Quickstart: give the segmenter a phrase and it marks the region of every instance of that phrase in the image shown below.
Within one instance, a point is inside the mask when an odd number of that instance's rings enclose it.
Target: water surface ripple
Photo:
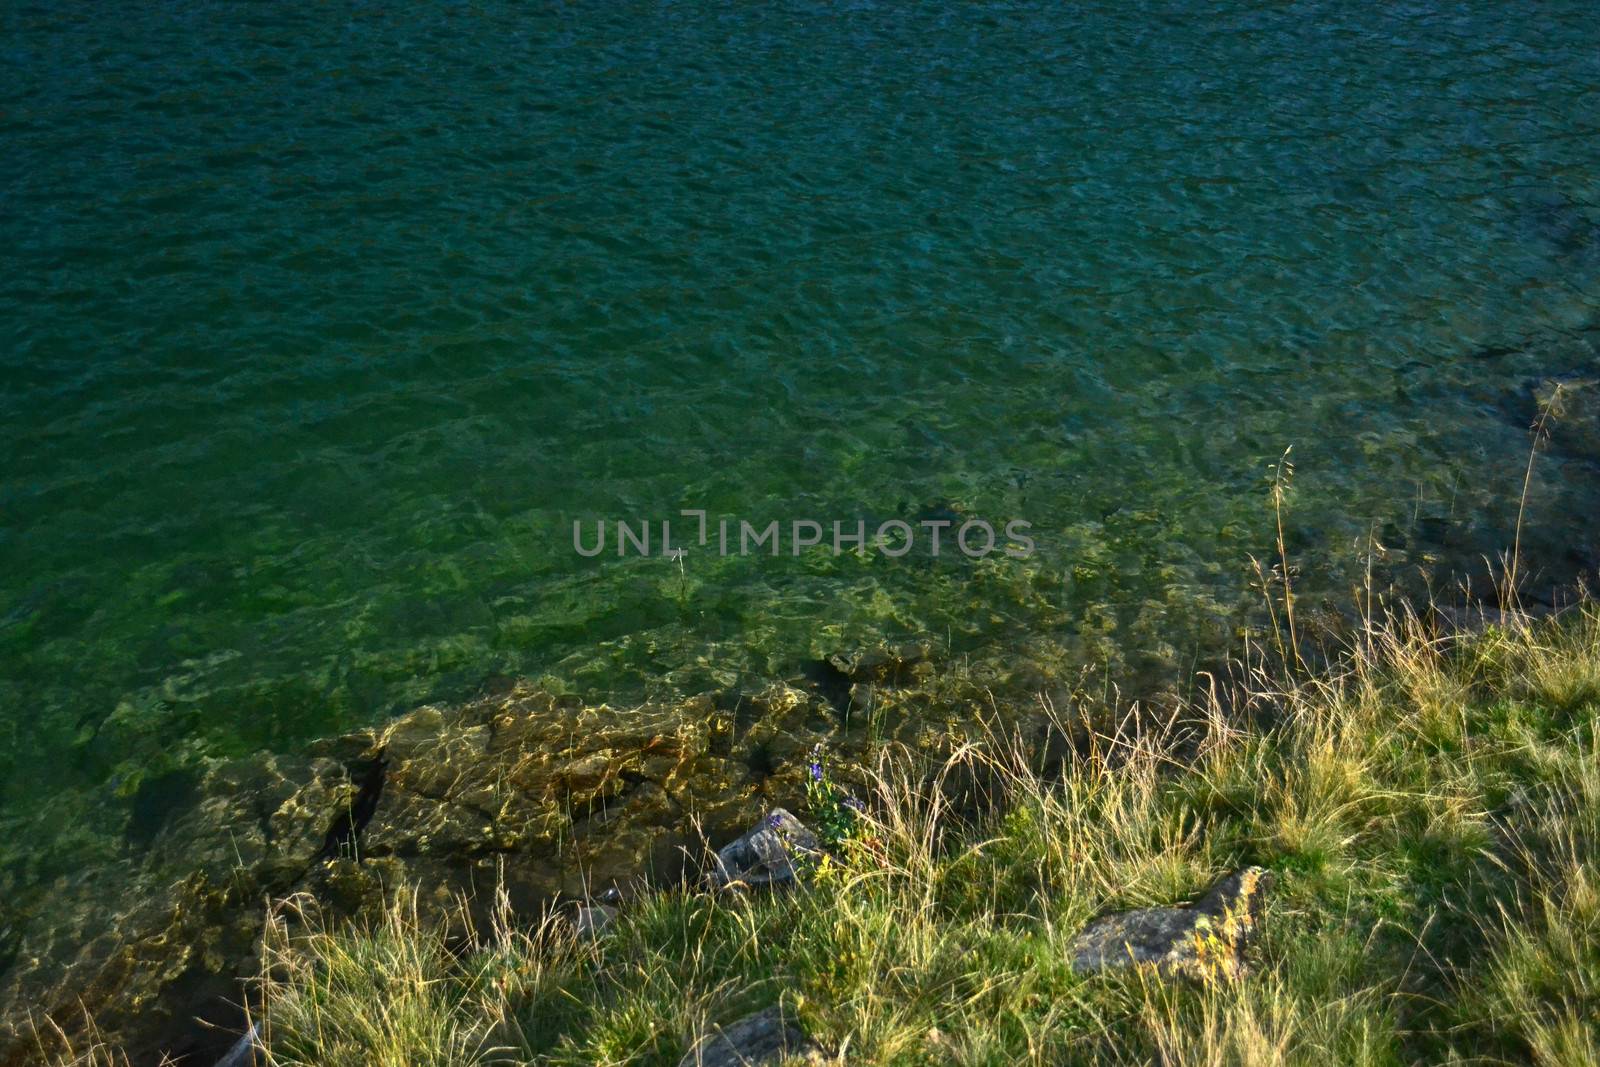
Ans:
[[[0,757],[12,891],[122,845],[114,822],[81,833],[72,796],[135,798],[148,776],[217,753],[285,749],[426,699],[460,697],[491,673],[530,674],[596,699],[733,687],[792,674],[808,657],[931,633],[946,650],[1175,668],[1251,623],[1248,555],[1271,549],[1265,466],[1292,444],[1298,469],[1289,532],[1307,597],[1342,601],[1363,570],[1361,540],[1377,530],[1395,561],[1424,568],[1503,547],[1519,490],[1531,382],[1595,372],[1600,293],[1600,13],[1592,3],[1215,4],[503,3],[6,5],[0,13],[0,407],[7,443],[0,506]],[[570,548],[573,519],[670,518],[687,506],[753,521],[958,514],[1030,520],[1040,549],[1031,561],[795,558],[580,559]],[[1534,548],[1555,559],[1592,553],[1596,463],[1575,444],[1539,468]]]

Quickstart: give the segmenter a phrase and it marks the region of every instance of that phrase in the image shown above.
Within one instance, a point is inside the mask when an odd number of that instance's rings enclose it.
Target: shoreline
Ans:
[[[77,960],[4,974],[4,999],[61,1015],[65,1035],[74,1015],[128,1049],[187,1051],[198,1064],[223,1053],[240,1031],[239,994],[257,973],[263,903],[306,894],[332,919],[382,914],[402,886],[418,886],[423,916],[446,917],[462,897],[478,899],[477,920],[488,919],[487,887],[494,886],[518,915],[537,916],[553,906],[686,883],[708,847],[733,839],[768,809],[804,806],[808,754],[822,745],[859,774],[881,750],[898,745],[931,759],[994,729],[1032,731],[1038,753],[1068,754],[1078,741],[1051,732],[1042,713],[994,719],[999,707],[970,692],[963,711],[939,721],[902,719],[883,732],[861,721],[846,729],[834,694],[779,682],[746,699],[721,705],[712,694],[624,711],[543,692],[525,683],[454,706],[424,705],[384,725],[319,742],[302,754],[213,761],[193,807],[152,836],[146,859],[177,876],[169,887],[116,919],[86,917]],[[904,657],[880,655],[838,660],[832,667],[855,686],[916,687],[939,672],[925,648],[907,647]],[[24,1063],[34,1047],[13,1015],[0,1064]],[[1102,703],[1101,717],[1121,713]]]
[[[1493,783],[1499,774],[1545,774],[1520,753],[1520,734],[1506,734],[1506,715],[1535,715],[1555,768],[1581,767],[1600,723],[1600,607],[1580,599],[1572,610],[1538,620],[1520,613],[1478,613],[1477,624],[1441,636],[1414,617],[1389,614],[1344,661],[1302,674],[1257,666],[1163,721],[1125,721],[1126,704],[1057,709],[1043,744],[990,719],[944,733],[941,744],[889,739],[856,755],[840,748],[824,722],[806,725],[814,708],[794,689],[774,689],[741,738],[712,704],[695,705],[710,729],[684,729],[686,708],[640,712],[630,729],[602,711],[525,688],[454,709],[420,707],[379,731],[346,735],[246,794],[227,767],[233,811],[265,813],[264,832],[251,839],[229,834],[233,870],[176,885],[172,922],[162,935],[173,949],[225,954],[232,943],[237,973],[195,985],[194,957],[163,970],[151,938],[140,963],[171,978],[169,987],[147,987],[132,1025],[117,1025],[133,988],[133,957],[109,961],[90,985],[99,985],[110,1022],[96,1037],[138,1061],[184,1029],[190,1043],[178,1049],[207,1067],[236,1045],[249,1020],[237,1008],[194,1029],[203,990],[268,998],[262,1040],[321,1046],[323,1027],[359,1027],[358,1015],[311,1023],[330,1007],[298,986],[370,937],[416,942],[419,962],[449,982],[463,950],[610,966],[608,956],[663,912],[795,921],[825,942],[829,892],[861,897],[861,907],[879,907],[866,890],[885,876],[903,908],[955,877],[964,894],[1013,893],[1032,883],[1034,864],[1067,864],[1046,882],[1067,901],[1037,936],[1063,937],[1080,974],[1063,989],[1126,989],[1120,977],[1094,978],[1121,950],[1105,946],[1147,920],[1180,928],[1214,905],[1184,905],[1229,869],[1262,893],[1236,913],[1214,904],[1225,953],[1192,961],[1168,934],[1139,933],[1151,941],[1156,1005],[1257,997],[1292,980],[1301,909],[1328,906],[1328,864],[1357,864],[1345,877],[1362,886],[1361,863],[1394,869],[1394,878],[1477,877],[1516,857],[1479,830],[1475,808],[1460,809],[1467,848],[1438,869],[1389,853],[1388,832],[1359,814],[1363,806],[1457,803],[1390,796],[1386,775],[1472,772],[1477,789],[1496,789],[1487,816],[1498,820],[1516,791]],[[830,890],[715,889],[708,849],[764,826],[771,812],[803,814],[782,840],[814,858],[783,876]],[[781,1031],[826,1061],[852,1016],[843,1004],[818,1003],[813,970],[836,949],[773,933],[783,947],[764,966],[793,969],[794,992],[778,992]],[[493,1014],[530,993],[510,984],[473,1001],[484,1017],[450,1016],[462,1032],[499,1040],[523,1025]],[[1317,818],[1350,825],[1351,844],[1335,846],[1295,790],[1332,790],[1367,799],[1347,811],[1345,799]],[[749,1022],[747,1010],[774,1003],[759,981],[746,993],[719,998],[701,1021]],[[1276,832],[1288,838],[1239,837],[1233,822],[1266,803]],[[1142,837],[1172,804],[1195,810],[1179,837]],[[996,916],[938,936],[1006,938]],[[1327,757],[1355,761],[1327,780],[1317,754],[1330,737],[1342,737]],[[764,743],[771,774],[730,774]],[[966,1038],[935,1026],[919,1038],[942,1063],[941,1043]],[[904,920],[944,929],[941,909]],[[1018,896],[1009,905],[1031,914],[1046,897]],[[1495,945],[1493,913],[1469,908]],[[1483,731],[1516,744],[1464,745]],[[1171,904],[1179,909],[1118,912],[1117,905]],[[277,977],[264,987],[252,975],[262,960]],[[1509,816],[1506,831],[1525,832],[1531,816]],[[1389,766],[1390,744],[1411,745],[1401,762]],[[352,975],[352,997],[380,997]],[[1062,822],[1044,838],[1031,819]],[[971,982],[1001,962],[972,963]],[[108,973],[131,981],[121,991],[104,984]],[[81,1051],[86,1032],[61,1031]],[[605,997],[581,1008],[606,1016]],[[2,1062],[27,1062],[17,1045]]]

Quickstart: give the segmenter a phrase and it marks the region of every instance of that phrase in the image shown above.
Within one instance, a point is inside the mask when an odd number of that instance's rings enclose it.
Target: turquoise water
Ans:
[[[0,490],[0,760],[10,858],[58,848],[61,863],[84,863],[86,845],[65,829],[88,796],[121,806],[152,773],[227,751],[281,750],[428,699],[458,699],[495,674],[531,675],[589,698],[621,701],[787,678],[829,653],[931,636],[945,657],[997,656],[1028,679],[1120,656],[1130,672],[1176,671],[1259,623],[1248,558],[1273,550],[1266,466],[1294,446],[1289,542],[1306,604],[1347,603],[1377,534],[1388,572],[1422,582],[1504,547],[1516,512],[1533,382],[1594,372],[1600,297],[1600,15],[1591,4],[1010,5],[490,3],[465,5],[7,5],[0,17],[0,366],[7,460]],[[1031,559],[791,557],[582,558],[572,551],[573,520],[674,519],[682,507],[758,522],[956,515],[1029,521],[1039,549]],[[1593,550],[1594,456],[1566,447],[1538,468],[1530,550],[1563,566]]]

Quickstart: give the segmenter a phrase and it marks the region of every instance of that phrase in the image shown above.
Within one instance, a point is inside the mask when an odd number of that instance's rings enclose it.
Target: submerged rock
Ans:
[[[798,873],[797,866],[820,856],[820,844],[813,832],[785,809],[777,808],[770,812],[760,824],[717,852],[711,879],[716,887],[780,885],[795,882]]]
[[[159,1049],[207,1063],[223,1050],[222,1034],[243,1027],[240,981],[253,975],[266,898],[292,892],[316,864],[330,829],[347,815],[360,790],[343,765],[332,759],[267,756],[211,761],[200,778],[199,801],[115,866],[92,867],[55,881],[48,904],[18,921],[20,952],[0,978],[0,1066],[31,1064],[58,1051],[47,1017],[81,1045],[90,1033],[125,1047],[135,1062],[157,1062]],[[196,1026],[196,1017],[218,1030]]]
[[[786,1018],[780,1006],[776,1005],[745,1017],[726,1027],[716,1027],[700,1037],[680,1061],[677,1067],[755,1067],[790,1062],[820,1064],[826,1061],[820,1049],[812,1043],[792,1020]]]
[[[1082,973],[1125,967],[1149,967],[1164,973],[1179,974],[1205,981],[1238,978],[1246,972],[1245,949],[1259,925],[1263,899],[1271,878],[1262,868],[1249,867],[1223,878],[1199,901],[1188,907],[1148,908],[1107,915],[1090,923],[1074,940],[1072,967]]]
[[[710,697],[627,710],[585,705],[523,685],[456,707],[424,706],[381,726],[318,743],[300,757],[269,756],[206,760],[197,771],[194,803],[153,826],[124,862],[61,879],[50,900],[11,920],[15,957],[0,972],[0,1067],[37,1062],[46,1014],[80,1044],[92,1014],[99,1035],[143,1063],[174,1049],[207,1063],[227,1049],[221,1036],[246,1026],[238,1005],[259,962],[258,942],[267,900],[307,891],[333,916],[371,912],[407,885],[420,887],[423,912],[450,919],[463,895],[487,909],[502,886],[513,907],[532,915],[559,898],[605,900],[608,888],[683,880],[705,839],[732,835],[777,798],[803,794],[803,765],[771,769],[776,742],[807,747],[826,737],[827,720],[804,694],[782,684],[742,698],[738,717],[720,710]],[[199,1032],[195,1016],[223,1029]]]

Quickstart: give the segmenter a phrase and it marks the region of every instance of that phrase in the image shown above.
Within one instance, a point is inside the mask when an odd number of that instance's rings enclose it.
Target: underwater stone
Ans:
[[[1245,949],[1259,926],[1263,899],[1271,878],[1262,868],[1249,867],[1223,878],[1199,901],[1188,907],[1140,909],[1108,915],[1091,922],[1072,944],[1072,967],[1081,973],[1127,967],[1148,967],[1163,973],[1182,975],[1204,981],[1239,978],[1246,972]]]

